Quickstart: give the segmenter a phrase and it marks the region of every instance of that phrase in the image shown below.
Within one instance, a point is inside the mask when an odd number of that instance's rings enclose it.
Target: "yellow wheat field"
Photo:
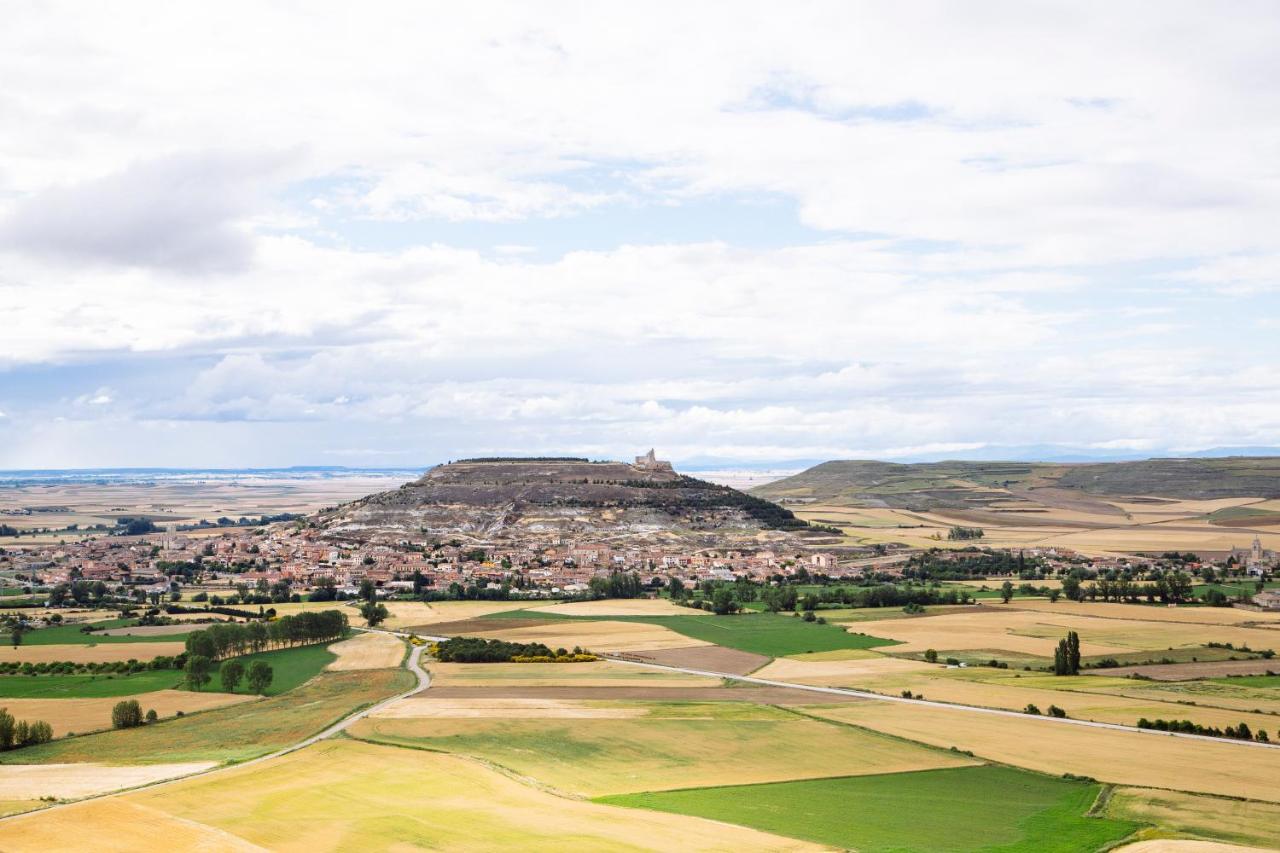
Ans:
[[[73,799],[195,773],[214,766],[216,762],[191,762],[185,763],[115,766],[92,763],[78,764],[0,764],[0,800],[33,800],[48,796],[63,799]],[[0,826],[0,840],[6,837],[5,828]]]
[[[739,827],[683,816],[615,807],[563,798],[523,784],[469,760],[454,756],[347,741],[328,741],[265,763],[223,772],[160,788],[18,817],[3,825],[3,847],[8,852],[57,850],[92,826],[95,850],[143,851],[268,849],[309,853],[344,850],[412,849],[570,851],[675,850],[714,851],[795,851],[821,849],[809,844]]]
[[[8,646],[0,646],[0,661],[38,662],[68,661],[76,663],[127,661],[131,659],[147,662],[158,656],[175,656],[186,650],[183,642],[155,642],[125,643],[28,645],[15,648]]]
[[[676,605],[665,599],[606,599],[608,600],[574,602],[528,608],[533,611],[564,615],[605,617],[610,616],[642,616],[697,615],[698,611]]]
[[[405,651],[405,643],[391,634],[366,632],[329,646],[329,650],[337,655],[337,659],[329,663],[326,669],[336,671],[390,668],[399,666]]]
[[[194,692],[174,690],[160,690],[128,696],[93,698],[0,698],[0,708],[5,708],[18,720],[44,720],[50,724],[55,736],[59,737],[71,732],[83,734],[92,731],[111,728],[111,711],[116,703],[131,699],[138,700],[144,712],[153,708],[162,719],[173,716],[179,711],[188,714],[198,711],[256,700],[255,696],[210,692]],[[175,682],[181,675],[175,674]]]
[[[1118,784],[1171,789],[1273,801],[1280,799],[1280,751],[1237,743],[1194,740],[1165,735],[1111,730],[1059,723],[1040,717],[1014,717],[909,704],[870,701],[851,705],[810,708],[815,714],[938,746],[970,750],[977,756],[1055,775],[1068,772]]]

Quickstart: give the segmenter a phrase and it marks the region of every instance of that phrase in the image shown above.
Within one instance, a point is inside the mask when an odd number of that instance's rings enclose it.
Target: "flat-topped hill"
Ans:
[[[410,532],[493,541],[569,534],[606,541],[613,538],[660,541],[767,541],[807,527],[788,510],[766,500],[723,486],[680,475],[664,463],[644,464],[641,456],[636,464],[569,458],[499,458],[459,461],[435,467],[419,479],[391,491],[371,495],[321,515],[322,524],[330,534],[347,538],[388,539]]]

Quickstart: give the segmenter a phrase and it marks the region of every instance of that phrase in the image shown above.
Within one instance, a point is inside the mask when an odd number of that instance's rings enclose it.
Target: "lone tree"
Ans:
[[[202,655],[190,655],[187,660],[184,670],[186,683],[189,688],[197,691],[210,682],[212,678],[210,671],[212,667],[212,662],[209,657]]]
[[[138,700],[125,700],[115,704],[112,710],[112,726],[117,729],[123,729],[137,727],[143,724],[143,713]]]
[[[389,615],[389,611],[385,605],[371,601],[368,601],[360,606],[360,613],[369,627],[375,627],[385,621]]]
[[[1079,673],[1081,659],[1078,634],[1071,630],[1065,639],[1060,640],[1055,650],[1054,663],[1054,675],[1075,675]]]
[[[1003,602],[1007,604],[1010,600],[1012,598],[1014,589],[1013,584],[1007,580],[1001,585],[1001,597]]]
[[[254,660],[247,670],[247,686],[252,693],[263,695],[272,682],[274,675],[272,667],[263,660]]]
[[[222,686],[225,692],[233,693],[245,674],[245,666],[241,661],[233,658],[222,663],[219,673]]]

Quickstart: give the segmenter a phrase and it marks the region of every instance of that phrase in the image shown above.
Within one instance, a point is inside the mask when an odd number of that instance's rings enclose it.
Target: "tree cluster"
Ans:
[[[1166,720],[1162,719],[1150,720],[1144,717],[1137,722],[1137,728],[1245,740],[1254,740],[1265,743],[1271,742],[1265,729],[1253,734],[1247,723],[1242,722],[1237,726],[1228,726],[1224,729],[1204,726],[1189,720]]]
[[[597,660],[596,656],[576,647],[571,651],[561,648],[554,651],[542,643],[515,643],[498,640],[464,637],[455,637],[431,646],[432,655],[441,662],[471,663],[509,662],[575,662]]]
[[[189,634],[186,641],[186,649],[189,656],[200,656],[212,660],[217,660],[230,656],[259,652],[270,647],[287,647],[325,642],[343,637],[348,629],[348,616],[337,609],[318,612],[306,612],[284,616],[267,623],[260,622],[215,624],[204,630]]]
[[[52,729],[49,723],[42,721],[33,721],[17,720],[5,709],[0,709],[0,750],[7,750],[45,743],[52,739]]]
[[[1079,637],[1076,631],[1070,631],[1064,639],[1060,640],[1055,650],[1053,671],[1055,675],[1078,675],[1081,665],[1081,658]]]

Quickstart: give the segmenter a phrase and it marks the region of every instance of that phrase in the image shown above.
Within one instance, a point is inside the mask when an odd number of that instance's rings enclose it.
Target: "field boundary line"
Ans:
[[[407,661],[409,671],[416,676],[417,683],[409,690],[355,710],[317,733],[274,752],[237,763],[220,765],[201,771],[128,788],[120,789],[53,804],[47,807],[0,817],[0,823],[22,817],[74,806],[87,801],[111,798],[143,790],[149,790],[215,774],[239,769],[279,758],[312,745],[340,733],[353,724],[393,703],[420,693],[430,687],[430,675],[420,666],[420,659],[425,647],[414,646]],[[392,631],[382,632],[405,636]]]
[[[863,690],[800,684],[791,682],[645,662],[612,655],[600,655],[603,659],[638,666],[733,680],[766,686],[795,689],[828,695],[850,696],[877,701],[902,703],[962,712],[987,714],[1022,719],[1033,719],[1049,723],[1106,729],[1155,736],[1175,737],[1217,743],[1233,744],[1238,746],[1280,750],[1280,743],[1270,743],[1147,729],[1113,723],[1038,715],[1031,715],[1018,711],[885,695]]]

